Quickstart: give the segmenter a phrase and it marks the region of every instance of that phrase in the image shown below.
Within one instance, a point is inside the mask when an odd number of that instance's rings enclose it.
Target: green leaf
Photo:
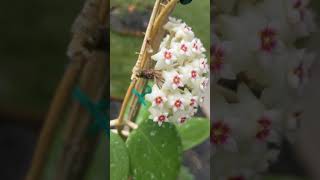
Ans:
[[[111,146],[110,153],[110,174],[111,180],[126,180],[128,179],[129,167],[129,159],[126,147],[124,142],[119,135],[118,135],[114,133],[110,133],[110,148]]]
[[[107,146],[107,135],[103,135],[105,136],[102,136],[99,144],[95,153],[92,161],[89,166],[84,179],[87,180],[98,180],[107,179],[108,176],[109,178],[109,171],[106,171],[106,167],[108,167],[107,163],[109,163],[108,161],[108,157],[107,153],[109,153],[109,149]]]
[[[145,120],[140,124],[138,128],[130,134],[127,140],[127,145],[129,153],[130,158],[130,162],[133,179],[140,180],[176,180],[178,176],[180,168],[181,163],[182,153],[181,141],[176,129],[174,125],[168,123],[164,123],[161,127],[156,123],[150,120]]]
[[[43,179],[50,180],[54,180],[55,176],[56,178],[55,172],[56,174],[56,170],[57,158],[58,160],[63,149],[63,133],[65,129],[65,124],[63,123],[64,124],[59,124],[58,128],[57,126],[57,130],[54,134],[54,137],[52,146],[49,151],[48,158],[47,162],[46,162],[43,174],[41,178]]]
[[[151,104],[150,102],[146,102],[147,105],[145,106],[143,105],[141,106],[135,122],[139,125],[140,124],[144,121],[149,119],[149,116],[150,114],[148,110],[150,108]]]
[[[189,149],[190,149],[206,140],[210,135],[210,121],[207,119],[205,118],[195,117],[193,118],[192,118],[183,124],[177,127],[179,133],[182,141],[183,150],[185,151]]]
[[[180,172],[178,180],[195,180],[195,179],[194,175],[190,172],[188,168],[184,166],[182,166]]]

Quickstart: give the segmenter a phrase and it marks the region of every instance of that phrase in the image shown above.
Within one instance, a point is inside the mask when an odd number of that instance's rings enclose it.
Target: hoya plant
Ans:
[[[206,140],[210,135],[210,121],[202,117],[195,117],[199,107],[204,102],[204,93],[209,83],[209,67],[205,52],[206,51],[200,39],[196,37],[191,27],[181,20],[170,16],[170,15],[177,3],[185,4],[191,1],[180,1],[177,0],[165,1],[156,0],[145,35],[141,50],[138,54],[138,59],[132,71],[131,82],[123,102],[118,118],[110,122],[111,129],[110,138],[110,166],[111,180],[125,180],[129,179],[146,180],[156,179],[163,180],[175,180],[179,178],[185,179],[190,177],[185,168],[181,166],[182,162],[182,153],[192,148]]]
[[[310,8],[308,0],[219,0],[214,3],[211,56],[212,110],[211,138],[212,152],[213,179],[259,179],[261,174],[267,170],[271,163],[277,159],[282,142],[286,139],[293,143],[297,142],[296,137],[304,110],[299,104],[300,97],[312,73],[310,69],[315,60],[315,53],[308,49],[305,44],[315,31],[314,14]]]

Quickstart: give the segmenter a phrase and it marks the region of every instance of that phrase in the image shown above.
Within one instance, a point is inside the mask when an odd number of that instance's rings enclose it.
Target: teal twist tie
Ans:
[[[81,106],[82,106],[90,113],[91,117],[93,117],[95,121],[89,126],[88,131],[89,133],[94,135],[98,134],[100,130],[105,130],[108,135],[109,133],[109,126],[107,125],[108,117],[107,109],[109,108],[109,104],[107,100],[103,99],[98,102],[99,103],[94,103],[86,94],[82,92],[80,88],[76,88],[73,93],[74,98],[79,102]]]
[[[147,105],[145,101],[145,95],[150,93],[152,92],[152,88],[148,85],[145,90],[145,92],[140,94],[135,88],[134,90],[133,88],[132,93],[138,97],[138,102],[139,102],[145,106]]]

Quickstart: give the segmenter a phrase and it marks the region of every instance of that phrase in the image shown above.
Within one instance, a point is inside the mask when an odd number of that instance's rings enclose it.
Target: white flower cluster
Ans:
[[[209,70],[206,57],[204,53],[206,51],[199,39],[195,37],[193,32],[189,26],[180,20],[170,17],[168,23],[164,25],[164,29],[168,31],[168,33],[160,45],[159,51],[151,57],[155,62],[156,60],[155,70],[161,71],[164,82],[160,88],[155,84],[152,88],[152,92],[146,95],[146,100],[152,104],[149,110],[151,118],[160,125],[164,122],[171,122],[180,124],[185,122],[197,112],[198,105],[204,100],[203,93],[209,82],[208,76]]]
[[[303,112],[298,103],[301,92],[308,81],[310,74],[310,69],[315,58],[314,54],[307,49],[301,40],[309,38],[316,29],[312,12],[308,7],[309,0],[217,0],[215,9],[217,10],[212,35],[211,60],[211,82],[217,86],[226,88],[228,93],[234,93],[232,97],[237,97],[237,102],[231,102],[223,91],[215,91],[211,100],[212,114],[211,141],[213,148],[213,179],[257,179],[259,172],[264,171],[268,168],[270,162],[276,159],[279,150],[271,147],[279,147],[283,141],[282,137],[288,137],[290,141],[294,142],[294,136]],[[232,84],[228,86],[228,82],[237,83],[236,87]]]

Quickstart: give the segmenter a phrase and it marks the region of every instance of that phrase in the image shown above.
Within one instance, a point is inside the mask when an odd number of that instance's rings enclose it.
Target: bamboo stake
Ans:
[[[148,81],[144,80],[138,79],[136,75],[138,70],[152,66],[150,59],[151,54],[149,50],[151,49],[154,54],[154,49],[158,49],[161,40],[164,34],[164,31],[162,27],[166,22],[169,15],[172,11],[179,0],[174,0],[168,1],[168,3],[163,6],[160,6],[160,0],[157,0],[154,6],[144,40],[141,48],[137,62],[133,69],[133,73],[131,78],[132,80],[130,84],[123,102],[121,108],[118,119],[117,129],[119,134],[121,135],[121,132],[125,123],[123,117],[132,93],[133,88],[137,88],[140,86],[143,92],[146,86],[146,82]],[[137,99],[135,96],[131,105],[131,110],[129,119],[126,121],[131,121],[133,117],[135,117],[137,113],[139,108],[137,103]]]
[[[162,4],[162,6],[158,8],[158,13],[162,12],[162,15],[160,15],[156,18],[154,27],[151,32],[150,38],[147,44],[149,49],[153,51],[151,52],[147,51],[148,52],[142,55],[144,55],[144,59],[150,59],[152,53],[154,53],[154,50],[158,50],[161,40],[165,33],[164,29],[162,27],[166,20],[168,16],[172,11],[176,3],[177,2],[171,1],[167,4],[169,5]],[[130,112],[129,117],[127,121],[132,121],[136,116],[139,111],[141,106],[137,106],[137,97],[134,97],[130,106],[131,111]],[[144,79],[138,79],[138,81],[136,84],[135,89],[141,88],[141,92],[143,92],[144,91],[148,81]],[[155,63],[149,60],[150,61],[145,61],[141,62],[141,69],[147,69],[151,68],[154,64]],[[163,12],[161,10],[163,9],[166,8]]]
[[[87,131],[91,121],[90,120],[92,119],[86,110],[79,106],[78,102],[74,102],[74,108],[76,109],[76,113],[72,113],[69,120],[69,124],[67,128],[63,152],[57,165],[57,180],[64,180],[81,179],[84,171],[89,163],[85,163],[90,160],[89,156],[91,156],[95,146],[98,139],[97,136],[87,139]],[[104,56],[100,56],[90,60],[87,64],[82,76],[81,85],[82,90],[92,99],[99,100],[105,92],[103,91],[106,89],[101,87],[101,82],[103,82],[106,77],[106,64]]]
[[[80,107],[79,103],[74,103],[70,116],[66,130],[65,135],[65,144],[63,152],[57,165],[57,180],[64,180],[79,179],[83,178],[82,173],[83,175],[89,163],[91,155],[92,156],[98,141],[98,136],[93,137],[88,139],[86,134],[90,123],[91,118],[87,111]],[[104,52],[96,51],[92,51],[92,56],[87,64],[80,81],[82,90],[92,99],[99,100],[105,92],[106,88],[106,83],[101,88],[101,82],[106,82],[107,74],[107,56]],[[99,21],[102,26],[108,27],[107,22],[108,18],[108,6],[109,4],[107,0],[100,0],[99,17]]]
[[[118,119],[117,128],[119,134],[121,135],[121,132],[123,128],[124,114],[128,103],[132,93],[132,91],[135,86],[137,79],[136,75],[136,71],[140,69],[141,68],[141,64],[142,62],[143,64],[146,59],[142,57],[144,56],[147,43],[148,40],[150,35],[153,23],[155,20],[156,14],[158,10],[160,2],[160,0],[156,0],[151,16],[149,22],[146,33],[138,58],[137,62],[133,69],[133,73],[131,78],[132,80],[127,91],[123,102],[121,107]]]
[[[71,64],[67,69],[61,82],[56,91],[56,94],[53,100],[44,125],[43,126],[36,148],[32,161],[31,167],[26,177],[26,180],[34,180],[39,179],[45,162],[47,153],[53,140],[53,135],[58,123],[64,108],[68,100],[68,96],[69,96],[71,92],[79,74],[82,68],[83,60],[81,60]]]
[[[61,115],[66,104],[69,96],[76,82],[78,76],[81,72],[83,65],[84,61],[89,58],[86,58],[89,53],[87,49],[84,47],[86,44],[90,44],[90,34],[86,34],[88,33],[96,31],[100,21],[106,24],[107,16],[106,11],[110,8],[102,6],[101,11],[96,11],[93,7],[100,7],[99,4],[109,4],[107,0],[88,0],[87,7],[86,5],[75,22],[73,32],[74,30],[73,38],[70,44],[68,53],[69,57],[73,60],[69,67],[67,68],[63,78],[61,81],[51,105],[44,125],[40,135],[32,161],[31,166],[26,176],[26,180],[36,180],[40,179],[46,157],[49,151],[50,146],[53,140],[53,135],[59,122]],[[100,14],[96,17],[97,12]],[[106,13],[101,12],[103,11]]]

